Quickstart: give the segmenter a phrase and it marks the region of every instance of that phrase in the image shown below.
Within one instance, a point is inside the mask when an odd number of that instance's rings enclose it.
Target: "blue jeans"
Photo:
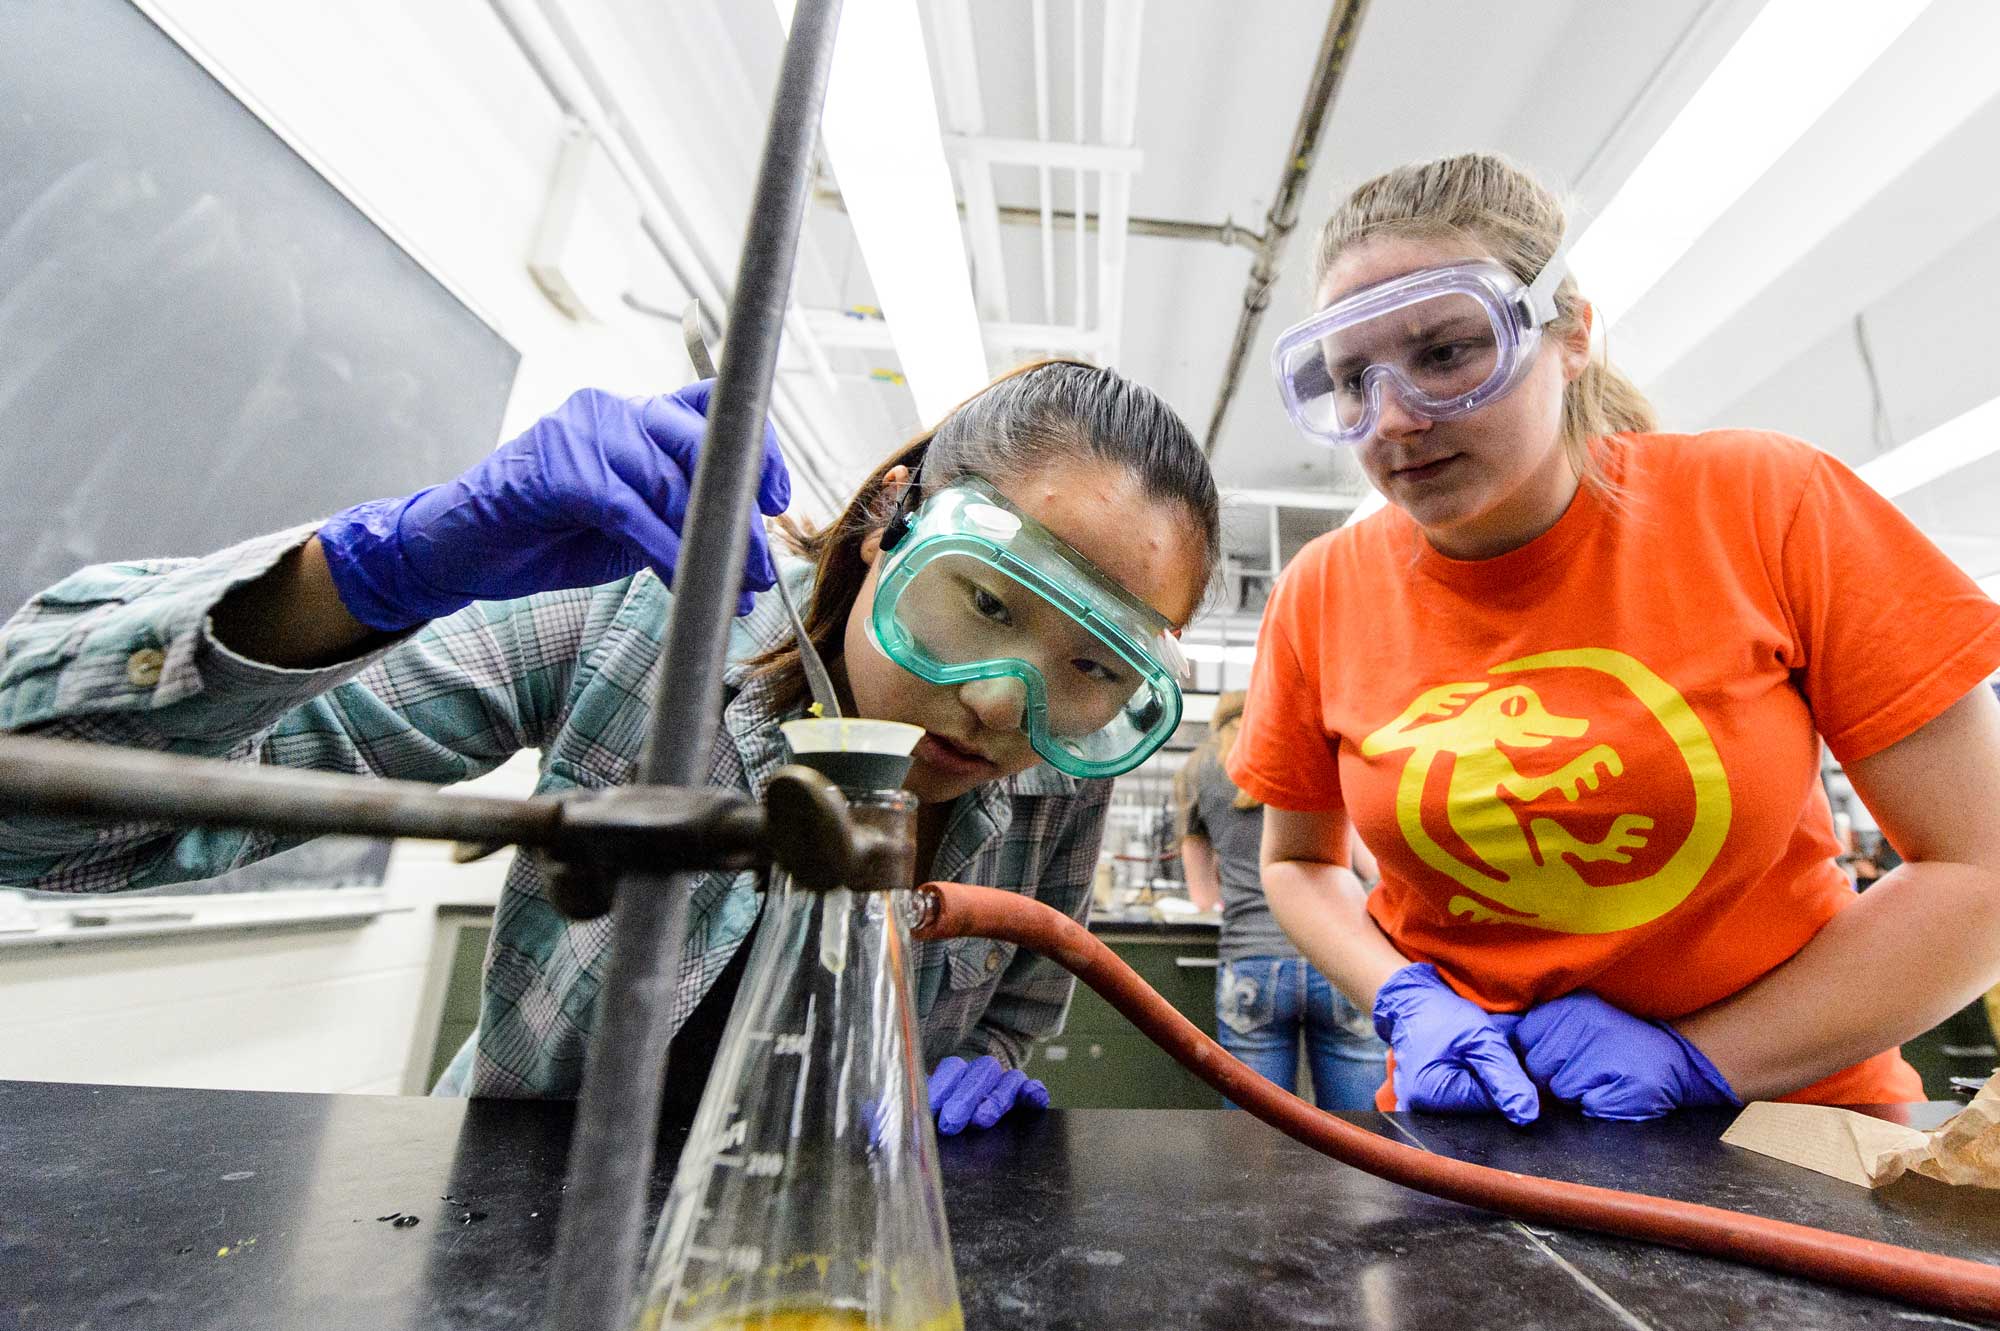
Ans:
[[[1223,1047],[1257,1072],[1288,1091],[1295,1091],[1301,1035],[1309,1058],[1316,1104],[1325,1110],[1366,1110],[1374,1108],[1374,1094],[1384,1079],[1387,1047],[1374,1033],[1369,1015],[1362,1014],[1318,972],[1299,958],[1256,957],[1223,963],[1218,971],[1217,996],[1218,1038]]]

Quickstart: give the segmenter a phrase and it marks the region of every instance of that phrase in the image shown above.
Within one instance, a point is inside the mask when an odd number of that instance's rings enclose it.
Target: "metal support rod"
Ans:
[[[498,843],[550,848],[558,841],[562,810],[556,801],[446,793],[431,784],[288,770],[55,739],[0,735],[0,810],[46,816],[244,828],[296,835],[338,834]]]
[[[829,781],[807,768],[787,765],[772,776],[762,809],[740,792],[698,786],[644,786],[525,799],[447,792],[429,784],[334,773],[320,773],[74,741],[0,734],[0,814],[262,830],[288,836],[349,835],[453,840],[491,850],[510,845],[546,852],[562,867],[602,877],[633,863],[655,868],[743,869],[776,862],[804,883],[830,888],[846,882],[860,848],[844,800]]]
[[[1263,241],[1254,260],[1243,300],[1243,308],[1204,442],[1204,454],[1212,460],[1219,442],[1220,430],[1278,274],[1279,264],[1294,226],[1325,125],[1348,64],[1354,37],[1366,8],[1367,0],[1335,0],[1307,93],[1284,162],[1279,184],[1266,218]]]
[[[840,0],[800,0],[793,14],[730,313],[731,328],[695,474],[661,662],[650,735],[638,769],[642,782],[693,785],[705,776],[721,703],[721,674],[761,465],[763,432],[838,22]],[[572,1146],[554,1270],[553,1321],[559,1331],[615,1331],[634,1293],[669,1037],[669,1017],[685,925],[688,883],[632,873],[619,884],[609,968],[597,1008]]]

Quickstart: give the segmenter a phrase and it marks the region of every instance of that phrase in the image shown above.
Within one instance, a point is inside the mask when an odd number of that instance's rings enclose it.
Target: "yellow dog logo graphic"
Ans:
[[[1526,825],[1503,795],[1524,802],[1558,792],[1571,802],[1624,774],[1624,761],[1614,747],[1600,743],[1544,775],[1523,774],[1505,750],[1532,750],[1589,733],[1589,719],[1552,714],[1534,690],[1521,683],[1497,688],[1490,682],[1451,683],[1430,689],[1414,700],[1395,721],[1366,737],[1361,750],[1364,757],[1411,751],[1397,786],[1397,822],[1409,845],[1422,861],[1477,896],[1453,895],[1446,909],[1476,922],[1506,922],[1572,934],[1599,934],[1635,927],[1665,915],[1689,895],[1712,863],[1730,827],[1732,810],[1726,775],[1707,730],[1677,691],[1636,659],[1609,649],[1585,648],[1536,654],[1491,668],[1495,674],[1564,668],[1590,669],[1614,677],[1644,705],[1670,736],[1692,777],[1695,807],[1689,835],[1658,870],[1633,882],[1593,885],[1578,872],[1579,863],[1629,864],[1632,852],[1647,845],[1655,820],[1639,811],[1620,813],[1602,839],[1583,841],[1553,818],[1535,817]],[[1422,823],[1422,797],[1434,762],[1450,761],[1445,813],[1449,826],[1487,868],[1467,863],[1436,843]]]

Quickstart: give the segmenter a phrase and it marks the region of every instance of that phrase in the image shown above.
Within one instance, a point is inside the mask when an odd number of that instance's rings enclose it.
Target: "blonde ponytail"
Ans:
[[[1601,488],[1606,484],[1588,448],[1589,441],[1611,433],[1648,432],[1658,429],[1656,412],[1649,400],[1625,374],[1607,361],[1593,359],[1566,389],[1563,402],[1562,437],[1566,454],[1580,477]]]
[[[1210,724],[1217,762],[1225,767],[1240,730],[1242,715],[1247,703],[1247,691],[1228,691],[1219,695]],[[1238,810],[1250,810],[1260,806],[1260,801],[1238,789],[1232,803]]]

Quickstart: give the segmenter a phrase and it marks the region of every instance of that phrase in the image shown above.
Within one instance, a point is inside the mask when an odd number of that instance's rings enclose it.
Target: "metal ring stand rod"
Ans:
[[[551,884],[551,898],[574,919],[592,919],[610,909],[609,890],[598,904],[595,885],[623,866],[642,864],[655,871],[741,869],[776,863],[810,884],[835,887],[873,847],[870,837],[857,834],[837,787],[813,770],[791,764],[773,774],[761,806],[744,793],[705,786],[645,786],[518,798],[445,791],[431,784],[350,774],[299,771],[221,759],[129,749],[121,746],[0,734],[0,815],[261,830],[303,840],[323,834],[451,840],[484,854],[510,844],[546,854],[551,874],[582,874],[592,893],[563,895]]]
[[[174,824],[258,829],[289,835],[334,834],[421,838],[555,848],[560,836],[563,811],[555,801],[449,793],[426,783],[288,770],[30,736],[0,735],[0,810],[53,817],[156,821]]]
[[[640,762],[640,782],[696,786],[705,777],[721,704],[721,675],[762,459],[763,433],[838,22],[840,0],[798,0],[786,47],[732,303],[731,325],[693,486],[658,680],[651,735]],[[588,1054],[568,1168],[554,1273],[552,1321],[562,1331],[615,1331],[635,1291],[669,1036],[668,1022],[686,920],[689,883],[685,877],[628,872],[618,886],[611,957]]]

